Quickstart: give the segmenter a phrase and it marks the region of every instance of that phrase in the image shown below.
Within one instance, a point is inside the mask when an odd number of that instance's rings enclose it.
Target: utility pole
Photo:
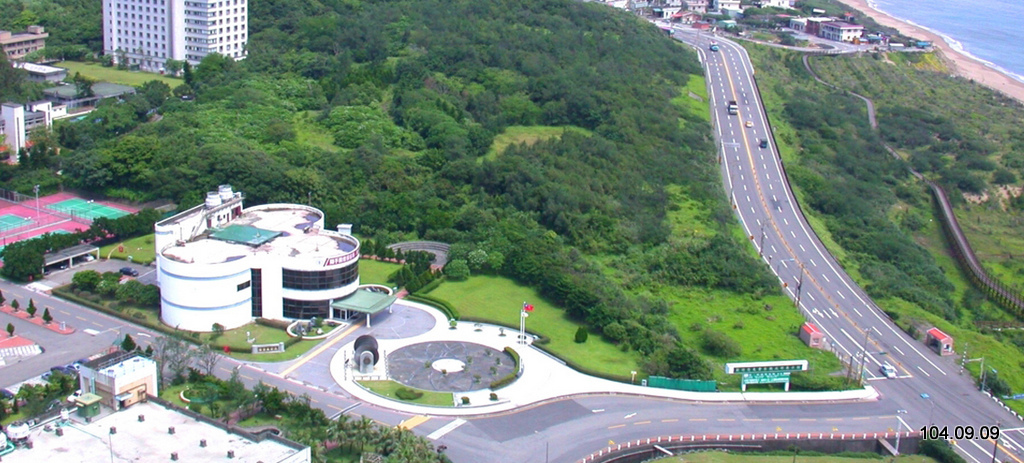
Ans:
[[[899,423],[897,432],[895,448],[895,454],[897,457],[900,453],[899,450],[901,433],[902,429],[903,421],[900,417],[901,414],[906,414],[907,410],[900,409],[902,410],[897,410],[897,414],[896,417]]]
[[[37,221],[40,217],[39,197],[40,185],[38,185],[38,184],[33,187],[33,190],[35,194],[37,218]]]
[[[759,245],[759,257],[763,257],[763,249],[764,245],[765,233],[764,229],[765,225],[763,222],[760,229],[761,233]]]
[[[801,262],[800,267],[800,272],[797,289],[797,296],[796,300],[795,307],[799,310],[802,293],[802,287],[804,275],[804,267]]]
[[[998,450],[998,443],[999,437],[997,434],[994,444],[991,463],[996,463],[996,454]],[[996,429],[998,430],[1000,425],[999,421],[997,421],[996,424]]]

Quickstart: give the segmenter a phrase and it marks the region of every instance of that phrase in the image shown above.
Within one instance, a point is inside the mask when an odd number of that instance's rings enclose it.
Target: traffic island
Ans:
[[[8,305],[0,306],[0,311],[23,320],[45,328],[63,335],[68,335],[74,333],[75,329],[64,322],[53,319],[48,321],[44,318],[50,318],[45,315],[49,313],[49,308],[44,308],[44,316],[34,316],[24,309],[17,309]]]

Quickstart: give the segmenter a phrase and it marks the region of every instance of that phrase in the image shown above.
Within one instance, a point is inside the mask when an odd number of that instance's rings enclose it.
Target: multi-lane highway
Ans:
[[[902,332],[843,270],[811,230],[788,185],[754,79],[754,70],[744,49],[731,41],[683,30],[679,38],[696,46],[707,71],[709,94],[716,134],[719,138],[722,173],[734,208],[753,244],[799,306],[802,313],[825,332],[832,347],[840,357],[863,363],[865,375],[892,406],[893,410],[907,410],[908,422],[947,425],[979,426],[1000,424],[1005,427],[1020,427],[1020,421],[977,390],[967,374],[962,374],[957,358],[943,358]],[[971,444],[959,442],[958,446],[968,457],[983,461],[992,458]],[[885,379],[878,371],[884,362],[897,367],[898,379]],[[730,115],[726,106],[731,99],[739,103],[738,115]],[[711,41],[717,42],[718,51],[710,51]],[[760,140],[769,140],[768,146],[761,148]]]

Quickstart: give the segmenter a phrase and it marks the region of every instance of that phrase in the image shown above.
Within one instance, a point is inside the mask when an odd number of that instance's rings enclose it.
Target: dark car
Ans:
[[[9,400],[14,398],[15,394],[10,391],[6,389],[0,389],[0,399],[5,400]]]
[[[120,269],[120,274],[135,277],[139,276],[139,271],[130,267],[124,267]]]
[[[68,366],[55,366],[50,369],[50,373],[58,373],[69,376],[73,376],[77,374],[76,370]]]
[[[769,142],[768,141],[767,139],[762,139],[761,141],[760,139],[759,147],[763,149],[768,147]]]

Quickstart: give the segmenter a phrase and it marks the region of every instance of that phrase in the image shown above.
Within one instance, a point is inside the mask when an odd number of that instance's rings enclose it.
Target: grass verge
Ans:
[[[105,67],[96,63],[88,63],[72,61],[63,61],[54,65],[56,66],[66,68],[70,78],[77,72],[87,77],[100,81],[132,86],[138,87],[147,82],[154,80],[163,82],[170,86],[172,89],[182,84],[184,81],[180,79],[158,74],[135,71],[121,70],[114,67]]]
[[[131,257],[131,261],[140,264],[149,264],[155,261],[155,253],[154,234],[150,234],[130,239],[126,241],[105,246],[100,249],[100,253],[101,257],[109,259],[129,260],[128,257]]]
[[[590,370],[616,376],[629,376],[629,371],[639,370],[634,355],[623,351],[600,336],[593,335],[584,343],[578,344],[574,342],[574,335],[580,325],[569,319],[564,311],[541,297],[535,289],[520,285],[507,278],[485,275],[471,277],[463,282],[447,281],[429,295],[448,301],[458,309],[460,316],[489,321],[511,327],[518,327],[521,304],[526,301],[534,305],[535,309],[527,320],[527,329],[551,339],[545,348],[564,358]]]
[[[377,394],[392,400],[422,405],[437,406],[444,406],[449,407],[453,406],[453,398],[452,393],[421,390],[409,387],[394,381],[387,380],[385,381],[358,381],[358,383],[367,389]],[[404,400],[397,397],[396,391],[402,388],[413,390],[424,393],[420,398],[413,400]]]
[[[398,270],[401,266],[397,264],[367,259],[362,259],[359,263],[359,270],[360,284],[377,284],[391,286],[387,280],[388,276]]]

